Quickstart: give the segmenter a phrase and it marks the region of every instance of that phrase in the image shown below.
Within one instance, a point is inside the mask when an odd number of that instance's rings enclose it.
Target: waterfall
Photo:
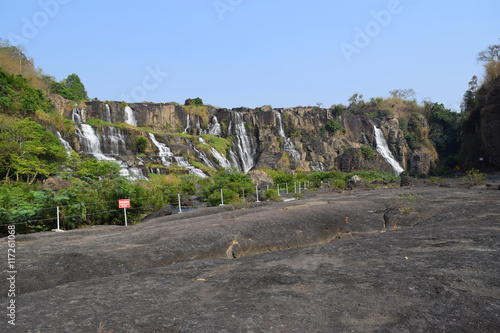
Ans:
[[[67,141],[63,139],[59,131],[57,131],[57,135],[59,140],[66,150],[69,157],[71,154],[72,149],[70,145]]]
[[[185,157],[174,156],[169,147],[162,143],[158,142],[153,134],[149,132],[149,136],[154,145],[159,149],[158,155],[161,159],[163,166],[167,167],[171,165],[171,160],[174,159],[176,164],[187,169],[190,173],[198,176],[204,178],[208,177],[203,171],[193,166],[189,163]],[[205,157],[206,159],[206,154]]]
[[[106,154],[111,155],[120,155],[126,151],[125,137],[121,131],[121,130],[112,126],[107,127],[102,127],[102,137],[103,145],[105,148]]]
[[[217,160],[219,165],[225,169],[228,169],[232,167],[231,164],[224,155],[220,154],[215,148],[211,147],[210,149],[210,153],[211,151],[213,157]]]
[[[109,123],[113,122],[111,120],[111,115],[110,108],[108,104],[105,104],[105,106],[104,121],[105,121]]]
[[[387,143],[381,130],[375,126],[374,127],[375,131],[376,149],[388,163],[392,166],[394,170],[396,175],[398,175],[404,171],[404,169],[394,157],[388,147]]]
[[[241,115],[236,111],[233,116],[235,117],[233,147],[231,151],[231,155],[233,163],[237,166],[239,166],[243,173],[247,173],[249,171],[254,167],[255,163],[255,158],[257,150],[257,146],[255,138],[248,135],[246,131],[245,124]]]
[[[195,125],[198,130],[198,135],[205,134],[206,134],[206,131],[201,128],[201,125],[199,117],[197,117],[196,124],[197,125]]]
[[[158,148],[159,152],[158,155],[160,158],[164,166],[167,167],[171,165],[171,162],[166,160],[168,156],[170,161],[173,156],[173,154],[171,151],[169,147],[168,147],[164,144],[157,141],[155,137],[152,133],[149,133],[149,136],[154,145]]]
[[[183,133],[187,133],[187,132],[191,127],[190,120],[190,116],[188,113],[187,118],[187,124],[185,129]]]
[[[71,115],[71,119],[76,123],[80,123],[84,122],[82,120],[81,110],[76,107],[72,109]]]
[[[321,171],[326,171],[326,167],[325,166],[322,162],[310,162],[310,166],[313,171],[318,171],[323,172]]]
[[[133,110],[128,106],[126,106],[124,111],[125,111],[124,119],[125,123],[126,123],[132,126],[137,127],[137,122],[133,113]]]
[[[292,143],[291,138],[286,138],[285,132],[284,132],[282,124],[282,117],[281,113],[277,112],[276,115],[278,119],[279,125],[279,136],[285,139],[284,146],[284,150],[290,153],[294,159],[295,161],[299,161],[301,158],[301,154],[297,151],[295,146],[293,142]]]
[[[82,149],[84,153],[92,155],[98,160],[105,160],[114,162],[118,164],[121,168],[120,175],[126,177],[130,180],[147,179],[139,168],[135,168],[131,167],[126,163],[115,159],[115,158],[106,156],[103,152],[101,148],[101,139],[95,131],[90,125],[86,124],[80,124],[81,130],[79,127],[75,127],[75,133],[79,136]]]
[[[285,138],[285,133],[283,129],[282,122],[281,113],[277,112],[276,115],[278,119],[279,125],[279,136],[283,138]]]
[[[207,175],[201,170],[195,167],[190,164],[189,163],[185,157],[179,156],[175,156],[174,158],[177,164],[178,165],[187,169],[190,173],[200,177],[203,178],[207,178]]]
[[[219,125],[218,120],[216,116],[214,116],[208,126],[208,134],[216,136],[221,136],[222,133],[220,123]]]

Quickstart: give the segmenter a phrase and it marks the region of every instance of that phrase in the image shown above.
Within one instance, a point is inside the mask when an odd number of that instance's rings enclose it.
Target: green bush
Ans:
[[[141,136],[137,138],[136,137],[135,143],[136,141],[136,148],[138,153],[144,153],[148,145],[148,141],[145,137]]]
[[[368,161],[369,161],[373,160],[376,156],[376,153],[371,146],[362,146],[361,149],[361,153],[364,159]]]
[[[341,126],[339,122],[335,121],[332,119],[330,119],[326,124],[326,129],[333,134],[334,134],[341,129]]]

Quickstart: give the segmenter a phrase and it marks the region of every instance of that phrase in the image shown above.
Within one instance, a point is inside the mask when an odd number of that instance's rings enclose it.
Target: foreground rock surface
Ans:
[[[460,186],[445,188],[428,184],[419,184],[411,187],[346,192],[320,191],[307,195],[304,200],[282,203],[260,203],[239,211],[227,205],[154,219],[128,228],[115,226],[90,228],[68,232],[17,236],[16,327],[11,327],[5,318],[0,323],[0,331],[37,332],[136,332],[494,332],[500,328],[500,191],[479,187],[467,188]],[[0,303],[7,304],[8,300],[4,292]],[[5,254],[8,246],[4,241],[0,246]],[[0,277],[6,282],[5,270]]]

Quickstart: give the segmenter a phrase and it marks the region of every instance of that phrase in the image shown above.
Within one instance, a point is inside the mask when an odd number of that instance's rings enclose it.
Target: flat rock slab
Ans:
[[[0,323],[0,331],[37,332],[214,332],[494,332],[500,329],[500,191],[422,186],[405,188],[355,191],[340,194],[335,192],[316,192],[301,200],[284,203],[262,203],[243,210],[232,210],[231,206],[210,208],[161,218],[130,227],[103,226],[62,233],[46,233],[17,236],[16,327],[9,326],[5,317]],[[8,253],[5,241],[0,247],[1,253]],[[6,293],[2,293],[1,304],[7,305]],[[6,281],[5,270],[0,277]]]

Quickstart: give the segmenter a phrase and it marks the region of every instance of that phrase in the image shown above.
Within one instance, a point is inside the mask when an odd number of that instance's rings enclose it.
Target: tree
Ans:
[[[490,45],[487,49],[480,52],[477,57],[477,62],[484,62],[484,66],[486,71],[485,78],[485,82],[490,82],[500,76],[500,44],[495,45]]]
[[[136,146],[138,153],[144,153],[144,152],[146,149],[148,144],[148,140],[145,137],[141,136],[136,139]]]
[[[404,100],[414,99],[415,95],[415,91],[412,89],[396,89],[389,92],[392,98],[396,98]]]
[[[67,87],[70,92],[74,98],[74,100],[80,101],[85,100],[89,100],[86,90],[78,75],[73,73],[74,74],[69,74],[67,78],[63,80],[62,84]]]
[[[326,124],[326,129],[332,133],[333,134],[334,134],[339,130],[341,129],[341,126],[339,122],[335,121],[332,119],[330,119]]]

